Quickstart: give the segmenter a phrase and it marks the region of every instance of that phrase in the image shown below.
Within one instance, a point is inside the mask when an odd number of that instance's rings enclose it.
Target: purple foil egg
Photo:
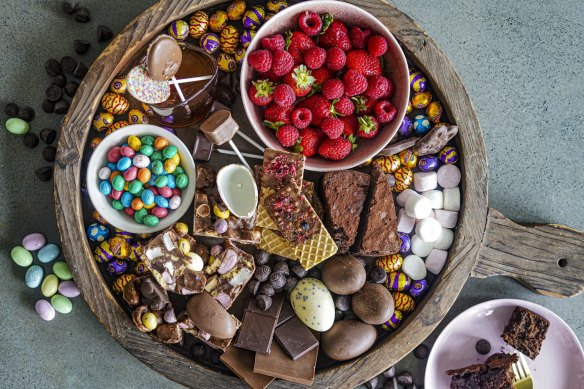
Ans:
[[[438,158],[435,156],[423,156],[425,157],[420,157],[418,161],[418,168],[422,171],[424,172],[435,171],[438,169],[440,163],[439,162]]]
[[[166,116],[161,116],[160,119],[165,123],[171,124],[174,123],[174,117],[173,115],[170,115]],[[165,128],[166,130],[166,127],[162,127]]]
[[[411,252],[411,240],[408,234],[406,233],[399,232],[398,234],[401,240],[400,253],[405,255],[406,254],[410,254]]]
[[[416,281],[411,285],[409,292],[412,297],[416,299],[419,298],[425,294],[428,289],[428,282],[424,279]]]
[[[411,120],[408,116],[405,116],[398,130],[400,135],[405,136],[405,137],[410,136],[413,131],[413,124]]]
[[[111,275],[117,275],[121,274],[125,272],[127,268],[127,262],[125,261],[120,259],[116,259],[109,262],[106,267],[106,271]]]

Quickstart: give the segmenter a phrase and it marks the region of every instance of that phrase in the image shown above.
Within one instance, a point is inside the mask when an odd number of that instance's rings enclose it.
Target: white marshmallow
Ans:
[[[412,194],[417,194],[416,192],[411,189],[404,189],[396,198],[396,202],[400,207],[404,207],[407,200]]]
[[[437,173],[432,171],[428,172],[418,172],[413,174],[414,187],[416,191],[421,192],[436,189],[438,184],[437,177]]]
[[[444,209],[452,211],[460,211],[460,191],[458,187],[454,188],[448,188],[443,190],[444,204]]]
[[[425,278],[427,274],[426,266],[423,260],[419,256],[415,255],[409,255],[404,258],[401,270],[413,280],[417,281]]]
[[[442,191],[438,190],[432,190],[421,193],[421,195],[429,199],[431,203],[432,208],[435,209],[442,209],[443,207],[443,195]]]
[[[416,222],[415,218],[411,217],[407,215],[404,209],[400,209],[398,213],[397,224],[397,228],[398,232],[408,233],[409,234],[414,228],[415,222]]]
[[[437,210],[439,209],[435,210],[435,219],[445,228],[452,228],[456,227],[458,216],[458,212],[451,211],[445,210]]]
[[[452,188],[456,187],[460,184],[461,178],[461,174],[460,169],[456,166],[451,164],[447,164],[440,167],[437,172],[437,181],[440,186],[444,188]]]
[[[435,218],[435,213],[433,209],[427,217],[428,218],[436,219]],[[416,219],[416,223],[419,222],[419,221],[425,219],[423,218],[421,219]]]
[[[416,223],[416,233],[422,240],[426,242],[431,243],[435,242],[440,236],[442,229],[442,227],[439,222],[434,219],[430,218],[425,218]]]
[[[434,244],[423,241],[417,234],[414,234],[411,239],[411,249],[412,253],[422,258],[427,256],[433,249],[433,245]]]
[[[433,249],[428,256],[425,261],[425,265],[428,271],[435,274],[439,274],[443,268],[446,262],[448,255],[447,251],[437,249]]]
[[[439,237],[434,243],[434,248],[437,249],[444,250],[448,250],[451,246],[453,242],[454,236],[454,234],[452,230],[446,228],[442,228],[441,233]]]
[[[432,210],[431,203],[427,198],[416,193],[412,193],[408,198],[405,204],[405,210],[407,215],[413,217],[417,219],[422,219],[429,216]]]

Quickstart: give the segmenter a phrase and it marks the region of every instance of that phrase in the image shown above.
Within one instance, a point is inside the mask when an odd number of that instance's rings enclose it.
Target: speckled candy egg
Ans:
[[[115,123],[106,131],[106,136],[109,135],[115,131],[126,126],[130,125],[131,124],[127,121],[122,120]]]
[[[203,11],[196,11],[191,17],[189,23],[189,35],[194,38],[197,39],[203,36],[207,32],[209,25],[209,18],[207,13]]]
[[[398,155],[392,155],[390,156],[384,156],[376,158],[373,162],[373,165],[380,167],[385,174],[393,173],[399,169],[401,165],[400,159]]]
[[[394,312],[391,317],[390,320],[381,325],[381,328],[385,330],[390,330],[397,329],[401,323],[402,319],[403,321],[403,316],[402,312],[398,310],[394,310]]]
[[[321,332],[327,331],[334,324],[335,310],[334,303],[330,292],[322,282],[314,278],[306,278],[299,281],[290,294],[290,299],[293,309],[300,320],[311,329]]]
[[[439,123],[441,119],[443,112],[443,107],[441,103],[437,101],[433,101],[428,105],[426,109],[426,113],[429,119],[434,123]]]
[[[381,267],[383,269],[388,273],[396,272],[400,269],[403,263],[403,257],[399,254],[388,255],[377,259],[376,264],[377,267]]]
[[[219,69],[225,72],[232,72],[236,70],[237,66],[237,65],[234,58],[230,54],[224,53],[220,53],[217,57],[217,64]]]
[[[408,313],[413,311],[415,307],[415,303],[412,297],[404,293],[400,292],[392,293],[396,310]]]
[[[246,53],[246,48],[240,47],[235,51],[234,58],[235,59],[237,64],[241,64],[242,63]]]
[[[221,32],[220,35],[220,46],[222,50],[226,53],[231,54],[235,53],[238,44],[239,34],[237,28],[231,25],[227,25]]]
[[[113,289],[115,293],[121,294],[126,284],[136,278],[137,277],[133,274],[122,274],[122,275],[115,279],[115,280],[112,286]]]
[[[141,105],[144,112],[149,116],[153,116],[154,113],[151,107],[147,104],[142,102]]]
[[[138,262],[143,252],[143,247],[142,243],[134,241],[130,241],[132,242],[129,242],[130,246],[130,252],[128,258],[129,259],[135,262]]]
[[[395,192],[401,192],[406,189],[412,184],[413,178],[413,171],[405,167],[401,167],[394,173],[395,183],[393,190]]]
[[[218,50],[220,46],[220,42],[219,38],[216,34],[212,33],[208,33],[204,35],[203,35],[200,40],[200,46],[206,51],[211,54]]]
[[[424,156],[419,158],[418,163],[418,167],[421,171],[425,172],[434,171],[438,169],[439,165],[439,161],[437,157],[435,156]]]
[[[149,123],[149,119],[146,115],[146,114],[141,111],[137,109],[133,109],[129,111],[128,116],[128,122],[131,124],[147,124]]]
[[[107,112],[100,112],[95,115],[93,119],[92,124],[94,126],[97,131],[104,131],[108,129],[113,123],[114,121],[114,117],[111,113]]]
[[[127,99],[123,96],[116,93],[108,92],[103,95],[101,102],[102,108],[113,115],[120,115],[126,113],[129,107],[129,103]]]
[[[141,261],[141,262],[136,263],[134,270],[136,274],[141,275],[143,275],[149,272],[148,268],[145,263]]]
[[[415,299],[417,299],[421,297],[425,294],[428,289],[428,282],[424,279],[413,282],[409,290],[410,295]]]
[[[86,231],[88,239],[92,241],[101,242],[105,240],[109,237],[110,232],[108,228],[100,224],[97,223],[93,223],[88,226]]]
[[[268,0],[266,4],[266,6],[267,10],[273,13],[277,13],[288,7],[288,5],[286,1],[282,0]]]
[[[427,116],[423,115],[418,115],[414,117],[413,123],[414,133],[417,135],[423,135],[430,131],[432,124]]]
[[[244,48],[247,48],[255,36],[256,32],[257,31],[249,30],[244,30],[239,39],[240,42]]]
[[[129,244],[124,238],[115,236],[107,242],[109,242],[110,249],[114,256],[119,259],[125,259],[129,256],[130,248]]]
[[[227,13],[221,10],[216,12],[209,18],[209,27],[212,31],[217,33],[223,30],[227,23],[228,19]]]
[[[264,22],[265,18],[265,11],[263,7],[259,6],[254,6],[245,13],[243,19],[243,28],[251,30],[255,30],[261,26]]]
[[[99,263],[106,263],[113,259],[114,257],[112,252],[108,241],[104,241],[100,243],[100,245],[95,248],[94,252],[94,256],[95,260]]]
[[[416,92],[422,92],[426,90],[427,86],[427,80],[425,76],[419,71],[415,69],[411,68],[413,69],[410,69],[410,85],[413,91]]]
[[[430,103],[432,100],[432,94],[428,91],[422,91],[424,92],[419,92],[414,94],[411,99],[412,105],[414,108],[419,109],[423,109],[427,107]]]
[[[110,84],[110,91],[116,93],[120,94],[124,94],[126,92],[127,86],[127,82],[124,76],[119,78],[114,78]]]
[[[178,41],[182,41],[186,39],[188,37],[189,33],[189,24],[186,22],[182,20],[179,20],[172,22],[169,27],[168,30],[169,35],[174,38]]]
[[[412,121],[408,116],[404,116],[404,118],[398,130],[399,134],[402,136],[406,137],[410,136],[413,131],[413,125]]]
[[[402,166],[406,167],[410,169],[414,169],[416,167],[417,163],[417,157],[414,153],[412,149],[407,149],[402,151],[398,154]]]
[[[458,159],[458,155],[457,150],[453,147],[449,146],[445,146],[439,153],[439,157],[440,161],[446,164],[452,164],[456,163]]]
[[[234,21],[241,19],[247,7],[245,1],[241,0],[236,0],[228,6],[226,11],[229,20]]]
[[[393,272],[388,275],[387,282],[387,288],[391,291],[395,292],[399,292],[410,289],[411,284],[411,280],[404,272],[396,271],[398,272]]]
[[[102,138],[95,137],[91,139],[89,144],[92,149],[96,149],[99,144],[101,143],[102,139]]]
[[[401,241],[400,250],[400,254],[405,255],[410,254],[411,252],[411,240],[410,236],[406,233],[398,232],[398,236],[399,236]],[[402,263],[403,265],[403,260]]]

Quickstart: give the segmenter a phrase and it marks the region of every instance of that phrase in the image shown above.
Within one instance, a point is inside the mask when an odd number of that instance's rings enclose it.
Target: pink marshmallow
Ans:
[[[446,262],[448,255],[447,251],[436,249],[432,249],[425,260],[425,264],[428,271],[435,274],[439,274],[443,268]]]

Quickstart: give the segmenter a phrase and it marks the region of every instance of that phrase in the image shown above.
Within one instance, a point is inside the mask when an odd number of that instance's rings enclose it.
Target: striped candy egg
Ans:
[[[99,263],[106,263],[113,259],[113,254],[111,251],[110,246],[108,241],[104,241],[100,243],[100,245],[95,248],[94,252],[94,256],[95,260]]]
[[[221,10],[216,12],[209,18],[209,27],[212,31],[217,33],[223,30],[223,29],[226,25],[228,20],[228,17],[226,12]]]
[[[90,140],[90,146],[92,149],[96,149],[99,144],[101,143],[102,139],[103,138],[95,137]]]
[[[390,156],[384,156],[377,158],[373,161],[373,165],[380,167],[385,174],[393,173],[400,168],[401,164],[400,159],[398,155],[392,155]]]
[[[132,233],[123,230],[118,228],[115,228],[114,232],[114,236],[122,238],[127,241],[129,242],[132,238]]]
[[[260,27],[263,23],[265,19],[265,11],[263,7],[259,6],[254,6],[244,14],[243,21],[243,25],[245,29],[255,30]]]
[[[442,104],[438,101],[434,101],[430,103],[426,109],[426,113],[429,119],[434,123],[439,123],[441,119],[441,117],[443,113],[443,108]]]
[[[268,0],[266,4],[266,6],[267,10],[273,13],[277,13],[288,7],[288,5],[286,1],[282,0]]]
[[[137,109],[133,109],[129,111],[128,116],[128,122],[131,124],[148,124],[149,122],[149,118],[144,113]]]
[[[239,35],[238,29],[231,25],[227,25],[221,32],[220,35],[220,46],[223,51],[228,54],[232,54],[236,51],[238,43]]]
[[[130,125],[130,123],[126,121],[119,121],[115,123],[106,131],[106,136],[109,135],[115,131],[126,126]]]
[[[427,86],[427,80],[425,76],[419,71],[415,69],[411,68],[413,69],[410,69],[410,85],[413,91],[416,92],[422,92],[426,90]]]
[[[142,102],[141,105],[144,112],[149,116],[153,116],[154,113],[151,107],[147,104]]]
[[[182,20],[179,20],[172,22],[168,29],[168,34],[178,41],[183,41],[188,37],[189,33],[190,27],[188,23]]]
[[[225,72],[233,72],[235,71],[237,67],[235,59],[230,54],[224,53],[220,53],[217,57],[217,64],[219,69]]]
[[[412,106],[417,109],[423,109],[427,107],[430,103],[432,100],[432,94],[428,91],[422,91],[424,92],[419,92],[414,94],[414,95],[411,99]]]
[[[452,164],[456,163],[458,159],[458,155],[457,150],[453,147],[449,146],[445,146],[439,153],[439,157],[440,161],[446,164]]]
[[[203,11],[196,11],[191,17],[189,23],[189,35],[193,38],[197,39],[203,36],[207,32],[209,25],[209,18],[207,13]]]
[[[400,292],[391,293],[394,299],[395,309],[403,312],[408,313],[413,311],[415,307],[415,303],[412,297],[404,293]]]
[[[117,278],[114,282],[112,286],[113,290],[118,294],[121,294],[126,284],[135,279],[137,277],[133,274],[123,274]]]
[[[412,184],[413,179],[413,175],[412,170],[405,167],[401,167],[394,173],[395,183],[393,187],[393,192],[401,192],[406,189]]]
[[[229,20],[234,21],[241,19],[246,9],[246,5],[245,1],[241,0],[236,0],[227,7],[227,15]]]
[[[242,63],[246,53],[246,48],[240,47],[235,51],[234,58],[236,60],[237,64],[241,64]]]
[[[398,310],[394,310],[394,312],[391,317],[390,320],[381,325],[381,328],[387,331],[392,330],[398,328],[401,323],[403,316],[402,312]]]
[[[102,98],[101,103],[103,109],[113,115],[120,115],[126,113],[129,107],[129,103],[127,99],[119,94],[110,92],[105,94]]]
[[[255,36],[256,32],[257,31],[249,30],[244,30],[239,39],[240,42],[244,48],[247,48]]]
[[[122,78],[117,78],[113,79],[110,85],[110,90],[115,93],[123,94],[126,92],[127,84],[125,77],[120,77]]]
[[[403,257],[399,254],[394,254],[386,256],[377,259],[376,264],[377,267],[381,267],[383,269],[388,273],[396,272],[400,269],[403,263]]]
[[[411,279],[405,273],[397,271],[398,272],[393,272],[388,275],[387,282],[387,286],[390,291],[396,292],[400,292],[409,289],[411,285]]]
[[[219,49],[220,43],[219,38],[216,34],[212,33],[208,33],[204,35],[203,35],[200,40],[200,44],[201,48],[202,48],[209,53],[213,53]]]
[[[100,112],[95,115],[93,119],[92,124],[96,129],[98,131],[104,131],[108,129],[113,123],[114,121],[114,117],[111,113],[107,112]]]

